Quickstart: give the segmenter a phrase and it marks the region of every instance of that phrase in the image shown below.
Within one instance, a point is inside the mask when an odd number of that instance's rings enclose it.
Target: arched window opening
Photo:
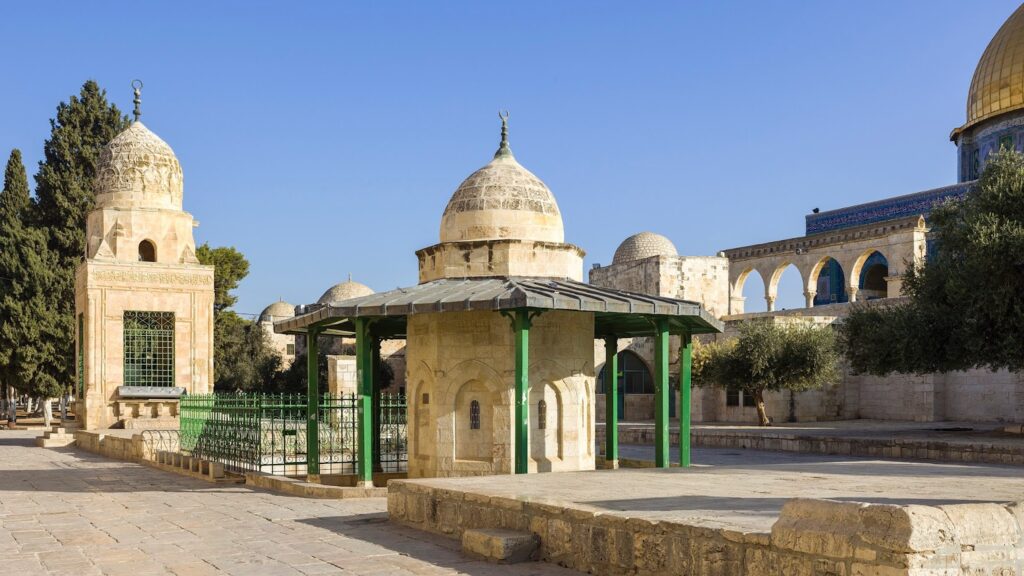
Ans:
[[[747,275],[742,285],[740,293],[744,298],[743,309],[744,313],[764,312],[767,311],[767,303],[765,297],[766,292],[764,280],[761,275],[757,270],[751,270]]]
[[[653,379],[645,363],[634,353],[627,350],[619,353],[619,380],[618,385],[620,394],[654,394]],[[606,394],[605,379],[605,371],[603,367],[597,380],[597,393]]]
[[[153,242],[144,239],[139,245],[138,254],[138,260],[141,262],[156,262],[156,248]]]
[[[816,280],[816,293],[814,301],[814,306],[848,302],[848,296],[846,290],[845,274],[840,264],[834,258],[829,258],[822,267]]]
[[[788,264],[779,274],[776,281],[776,299],[774,303],[774,309],[777,311],[804,308],[806,305],[806,300],[803,293],[803,283],[799,269],[793,264]]]
[[[858,298],[864,300],[884,298],[888,296],[886,276],[888,276],[888,263],[885,257],[880,253],[876,251],[871,254],[864,263],[862,267],[859,282],[859,291]]]
[[[480,403],[476,400],[472,400],[470,406],[470,429],[474,430],[478,430],[481,428],[480,413]]]
[[[545,400],[540,400],[538,404],[538,428],[544,430],[547,426],[547,405]]]

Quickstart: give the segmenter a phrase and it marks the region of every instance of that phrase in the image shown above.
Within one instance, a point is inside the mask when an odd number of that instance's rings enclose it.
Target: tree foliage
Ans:
[[[280,378],[281,359],[279,354],[271,348],[262,327],[250,320],[243,318],[230,309],[238,299],[231,293],[248,274],[249,263],[242,253],[233,247],[211,247],[205,243],[196,249],[196,256],[201,263],[215,266],[214,275],[214,390],[227,392],[250,391],[264,391]]]
[[[13,150],[5,168],[3,188],[0,192],[0,379],[20,392],[38,396],[54,397],[62,392],[61,380],[54,376],[61,373],[61,367],[54,362],[59,358],[56,347],[60,322],[54,308],[52,291],[55,275],[53,255],[47,248],[46,237],[42,231],[28,227],[25,222],[30,206],[28,182],[20,151]]]
[[[834,330],[827,326],[817,326],[806,323],[779,323],[769,320],[753,320],[740,323],[738,337],[697,347],[694,352],[693,379],[699,385],[713,385],[731,389],[739,389],[754,396],[761,426],[770,424],[765,408],[763,395],[765,391],[789,390],[795,392],[818,388],[838,377],[838,355]]]
[[[201,263],[215,266],[214,279],[214,307],[215,313],[219,314],[229,309],[237,302],[237,298],[231,293],[249,273],[249,263],[242,253],[233,247],[221,247],[211,248],[207,242],[197,248],[196,253],[197,258]]]
[[[127,117],[107,101],[106,94],[95,81],[89,80],[83,84],[79,94],[58,105],[56,117],[50,120],[51,134],[44,144],[44,156],[36,176],[36,194],[31,213],[32,224],[45,235],[50,252],[53,280],[48,290],[56,323],[53,335],[53,354],[43,369],[48,379],[68,385],[74,380],[74,270],[84,257],[86,215],[94,207],[96,166],[102,148],[128,125]]]
[[[1007,369],[1017,372],[1024,368],[1024,199],[1024,156],[1014,151],[1002,151],[990,157],[977,185],[960,200],[948,202],[934,209],[928,221],[936,249],[923,264],[910,267],[904,278],[903,288],[907,301],[894,306],[856,307],[841,326],[841,333],[852,370],[870,374],[947,372],[972,368]]]

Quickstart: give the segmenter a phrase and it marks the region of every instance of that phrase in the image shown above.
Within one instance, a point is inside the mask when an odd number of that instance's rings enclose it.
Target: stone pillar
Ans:
[[[893,298],[901,296],[902,290],[902,274],[887,275],[884,279],[887,285],[887,290],[886,298]]]
[[[816,296],[816,291],[804,291],[805,301],[805,308],[812,308],[814,305],[814,300]]]
[[[851,303],[857,302],[857,295],[859,288],[857,287],[851,286],[847,288],[848,294],[848,301]]]
[[[767,294],[765,298],[767,306],[767,312],[775,312],[775,302],[776,298],[773,296],[767,296]]]

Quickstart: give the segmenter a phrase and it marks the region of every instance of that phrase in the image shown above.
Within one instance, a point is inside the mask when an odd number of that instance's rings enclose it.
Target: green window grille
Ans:
[[[174,312],[125,311],[124,318],[124,385],[132,386],[170,387],[174,385]]]
[[[84,314],[78,314],[77,339],[78,348],[77,365],[78,398],[84,398],[85,375],[84,356]]]

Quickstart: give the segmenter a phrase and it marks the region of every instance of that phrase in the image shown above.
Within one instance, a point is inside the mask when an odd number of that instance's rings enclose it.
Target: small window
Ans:
[[[726,406],[740,406],[740,391],[737,389],[726,389]]]
[[[546,429],[547,419],[547,406],[545,400],[540,400],[538,404],[538,429]]]
[[[138,258],[140,262],[156,262],[156,248],[152,241],[144,240],[139,245],[139,254]]]
[[[294,343],[290,343],[286,345],[286,353],[289,355],[294,355],[295,353],[295,345]]]
[[[480,405],[477,400],[473,400],[470,404],[470,429],[477,430],[481,429],[480,414]]]

